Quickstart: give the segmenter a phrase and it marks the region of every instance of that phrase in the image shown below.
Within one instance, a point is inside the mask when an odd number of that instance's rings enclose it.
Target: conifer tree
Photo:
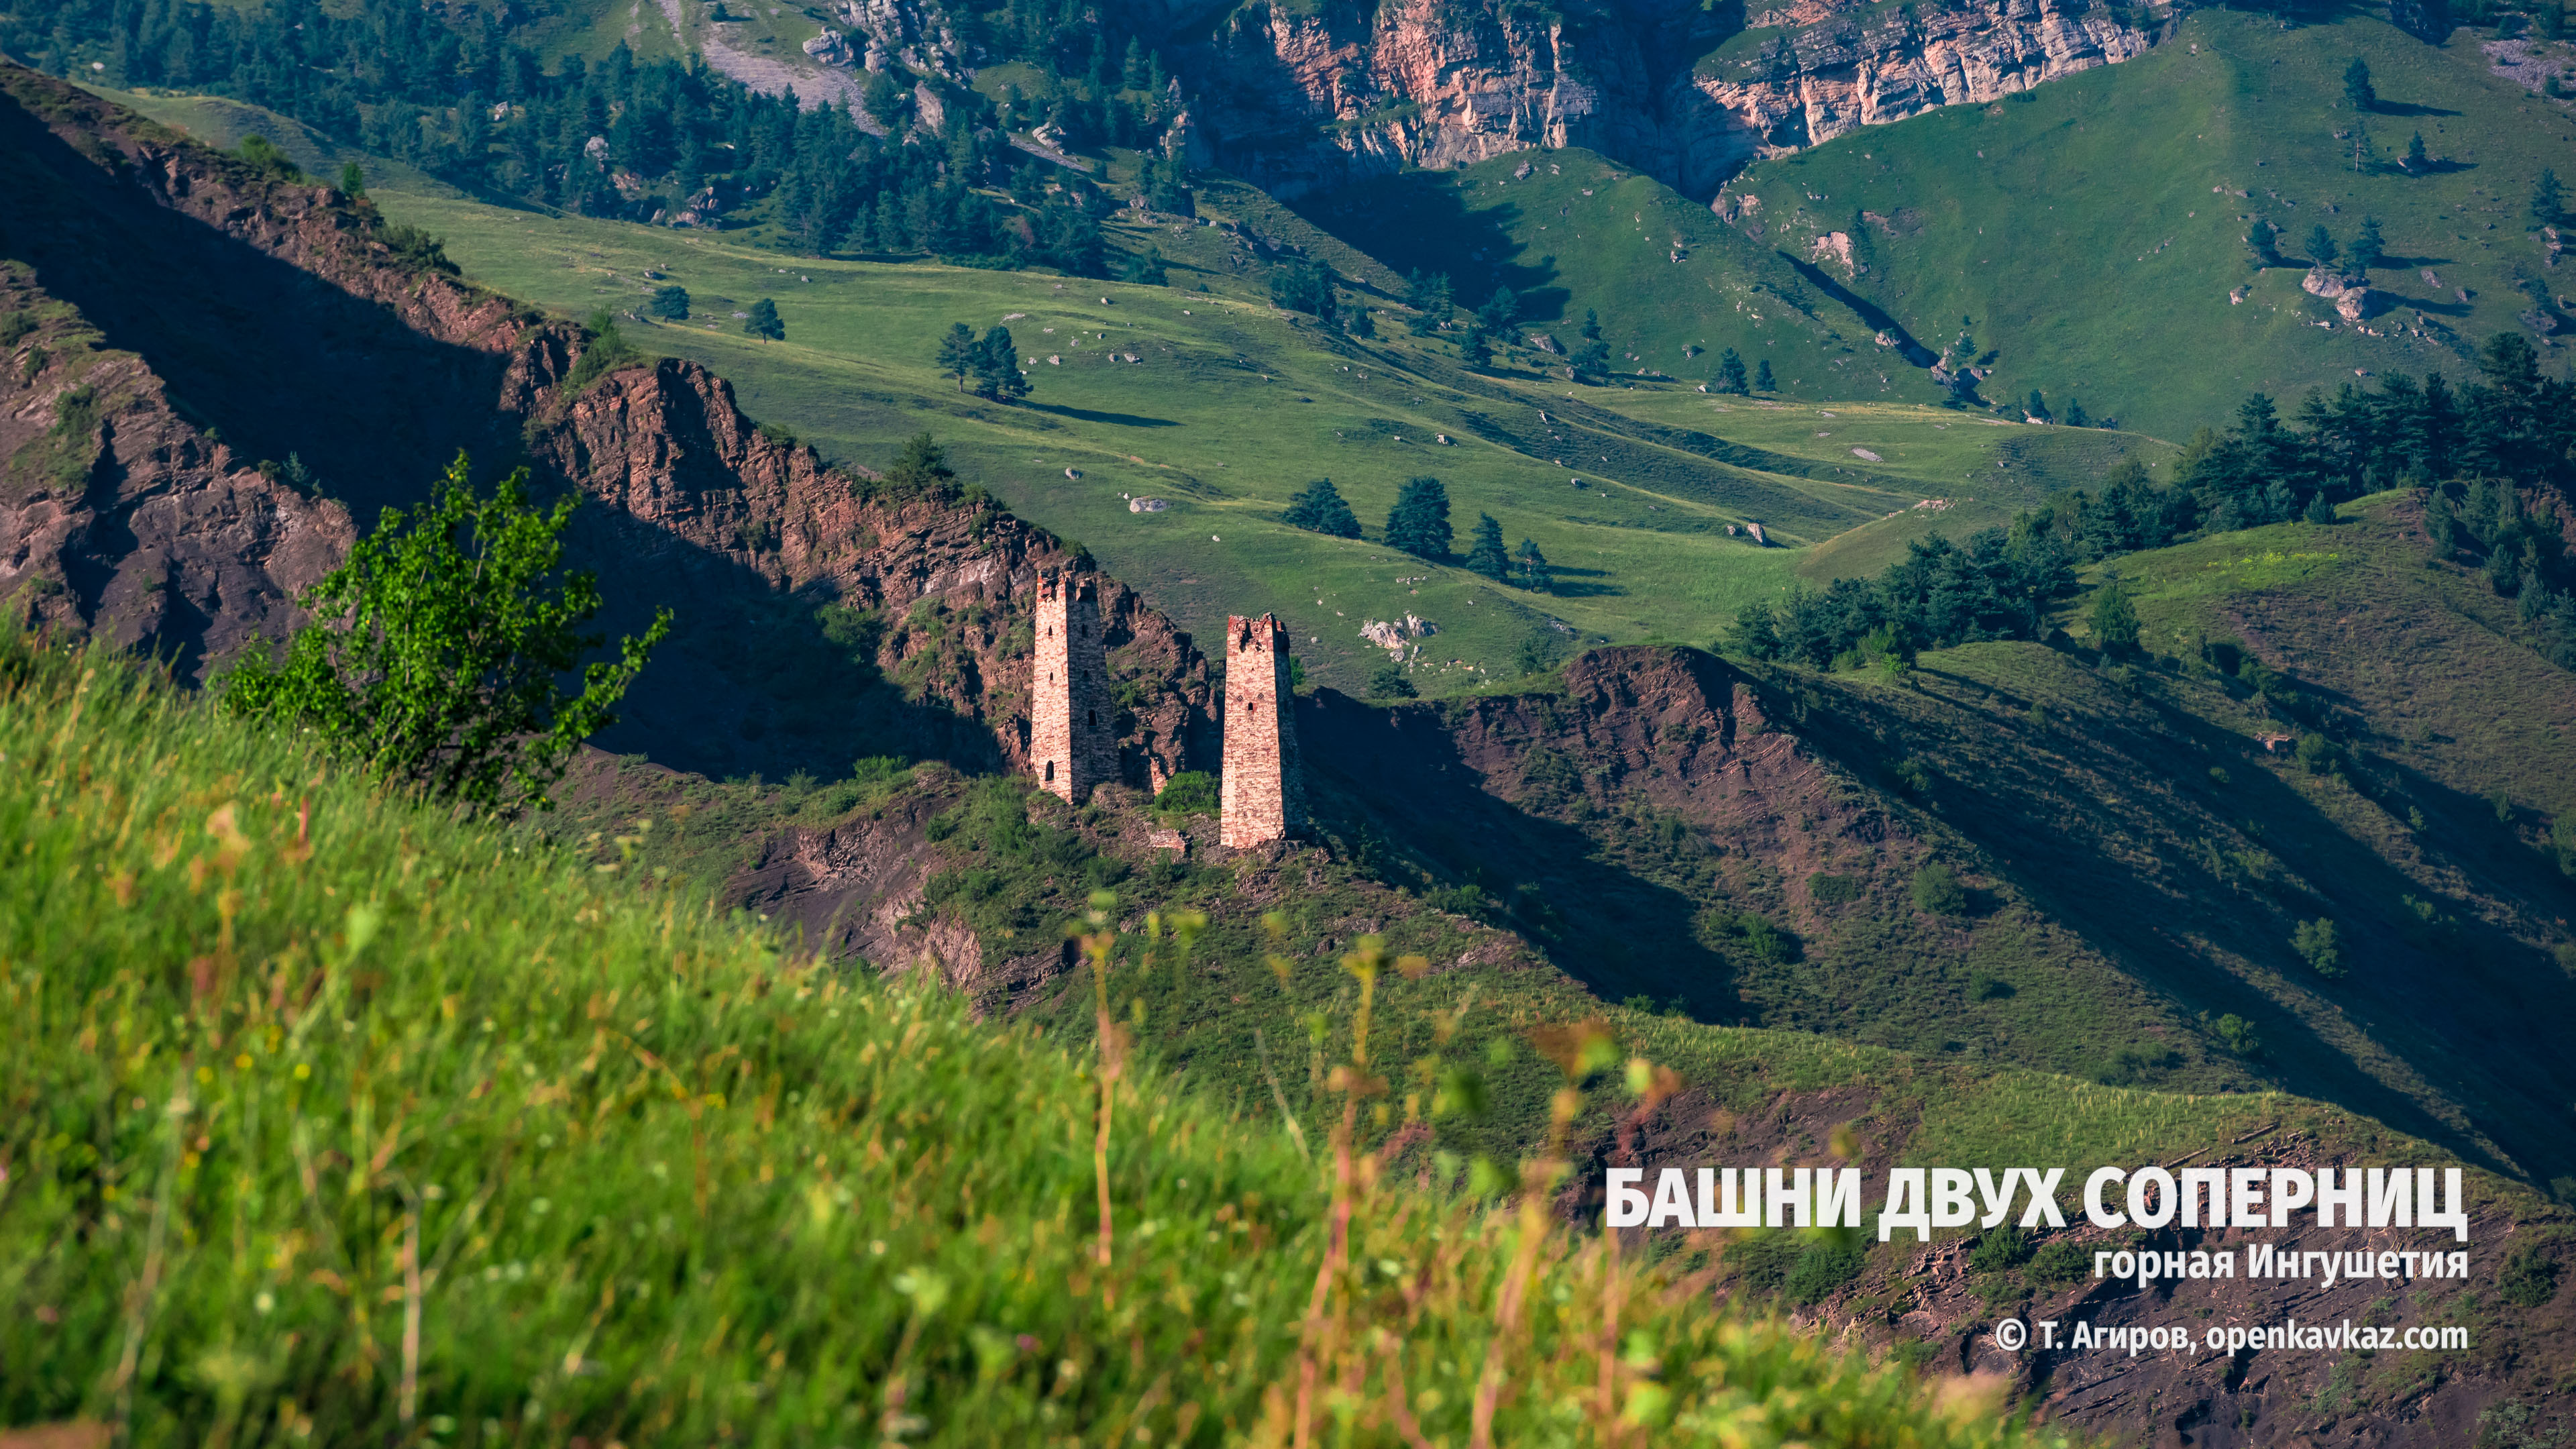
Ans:
[[[956,322],[942,338],[938,348],[937,361],[940,372],[954,378],[961,393],[965,390],[966,379],[976,372],[981,351],[972,330],[965,324]]]
[[[2552,169],[2543,169],[2534,185],[2530,205],[2531,215],[2544,224],[2555,223],[2559,218],[2563,204],[2562,188]]]
[[[2367,112],[2374,110],[2378,102],[2369,67],[2363,58],[2354,56],[2342,77],[2346,102],[2356,111]]]
[[[669,321],[686,321],[690,315],[691,300],[685,288],[675,284],[662,287],[655,291],[648,306],[654,317]]]
[[[1337,537],[1357,539],[1362,536],[1362,525],[1329,478],[1319,478],[1308,485],[1293,500],[1283,519],[1293,526]]]
[[[2322,268],[2332,265],[2340,250],[2323,222],[2313,225],[2304,246],[2313,267]]]
[[[1027,395],[1031,387],[1025,374],[1021,371],[1019,354],[1014,340],[1007,328],[996,326],[989,329],[977,347],[978,355],[975,362],[976,390],[982,396],[1008,402]]]
[[[2030,392],[2024,406],[2024,410],[2027,416],[2043,421],[2048,421],[2050,417],[2043,391],[2034,387]]]
[[[2409,173],[2420,172],[2426,169],[2429,163],[2426,148],[2419,130],[2411,135],[2404,164]]]
[[[1766,392],[1776,391],[1776,382],[1769,359],[1765,358],[1759,361],[1755,374],[1753,384],[1755,390]]]
[[[1461,358],[1468,366],[1481,368],[1490,366],[1493,358],[1492,349],[1481,320],[1470,320],[1461,343]]]
[[[1420,476],[1406,480],[1390,513],[1384,537],[1388,545],[1434,562],[1447,560],[1453,535],[1449,520],[1449,504],[1444,485],[1436,477]]]
[[[1522,588],[1537,592],[1548,592],[1552,590],[1552,571],[1547,559],[1532,539],[1524,538],[1516,551],[1515,566],[1515,580]]]
[[[782,340],[786,334],[773,300],[768,298],[761,298],[750,307],[744,326],[745,333],[767,341]]]
[[[1750,390],[1743,361],[1734,348],[1728,347],[1722,353],[1718,368],[1718,380],[1719,390],[1736,395],[1747,395]]]
[[[1468,568],[1497,582],[1505,582],[1511,570],[1511,560],[1497,520],[1480,512],[1467,558]]]
[[[2347,255],[2347,269],[2355,275],[2365,275],[2370,268],[2383,264],[2384,259],[2384,244],[2379,224],[2374,216],[2365,216]]]

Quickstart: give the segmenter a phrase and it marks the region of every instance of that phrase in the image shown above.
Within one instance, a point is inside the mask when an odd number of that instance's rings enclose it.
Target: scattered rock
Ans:
[[[1153,513],[1167,510],[1169,506],[1168,502],[1159,498],[1145,497],[1137,497],[1129,501],[1130,513]]]
[[[1080,479],[1083,475],[1081,471],[1075,468],[1067,467],[1064,471],[1064,476],[1069,479],[1076,480]]]
[[[1854,456],[1873,463],[1883,461],[1882,456],[1864,447],[1855,447],[1849,450]]]
[[[2228,299],[2231,305],[2240,305],[2250,294],[2250,286],[2241,285],[2232,289],[2228,295]]]

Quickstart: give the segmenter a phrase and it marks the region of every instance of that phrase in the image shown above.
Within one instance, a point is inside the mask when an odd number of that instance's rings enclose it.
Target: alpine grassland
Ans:
[[[1358,993],[1330,1084],[1339,1104],[1309,1142],[1179,1092],[1119,1027],[1138,981],[1187,967],[1186,918],[1121,930],[1105,897],[1081,929],[1097,1033],[1082,1046],[972,1014],[940,989],[833,968],[649,875],[567,858],[524,829],[463,819],[319,765],[303,743],[218,716],[133,663],[15,635],[0,644],[0,817],[14,846],[0,884],[5,1176],[0,1183],[0,1406],[10,1422],[89,1421],[134,1444],[703,1442],[1464,1443],[1610,1442],[2012,1444],[2038,1442],[1988,1387],[1942,1393],[1782,1323],[1708,1310],[1692,1282],[1546,1210],[1578,1116],[1650,1109],[1675,1083],[1593,1023],[1534,1034],[1559,1079],[1549,1122],[1513,1179],[1485,1169],[1463,1190],[1389,1171],[1384,1131],[1397,1064],[1372,1050],[1372,992],[1422,970],[1360,941],[1339,967]]]
[[[1384,655],[1357,635],[1363,623],[1415,614],[1439,626],[1411,675],[1426,695],[1515,688],[1532,635],[1582,642],[1705,641],[1802,570],[1801,548],[1873,523],[1873,547],[1837,568],[1854,573],[1892,556],[1973,477],[1979,502],[1956,517],[1984,523],[2058,488],[2089,486],[2131,451],[2152,462],[2171,451],[2130,433],[2043,440],[1925,405],[1874,410],[1866,437],[1834,432],[1835,388],[1817,378],[1753,400],[1699,393],[1704,374],[1567,379],[1557,357],[1508,348],[1483,370],[1461,367],[1455,333],[1409,336],[1402,278],[1252,188],[1212,179],[1199,190],[1205,224],[1164,216],[1108,226],[1118,247],[1164,254],[1168,284],[1155,286],[864,255],[795,258],[756,244],[762,224],[712,234],[495,205],[231,100],[105,92],[122,104],[223,146],[265,129],[319,174],[358,159],[385,214],[436,235],[473,280],[575,318],[610,307],[629,346],[704,362],[732,382],[747,411],[842,462],[882,468],[896,439],[930,427],[964,475],[1142,588],[1195,632],[1212,635],[1229,613],[1276,612],[1288,625],[1313,680],[1361,694]],[[1383,545],[1384,520],[1406,478],[1440,477],[1462,524],[1491,513],[1513,545],[1530,538],[1553,566],[1547,591],[1496,583],[1468,570],[1462,551],[1431,561]],[[1008,329],[1033,388],[1017,405],[980,398],[939,372],[938,339],[955,324]],[[1351,285],[1341,308],[1373,311],[1375,337],[1357,338],[1271,304],[1267,277],[1295,251],[1328,259]],[[1364,525],[1356,541],[1293,528],[1281,516],[1315,478],[1331,478]],[[764,343],[736,315],[773,301],[787,336]],[[690,295],[686,319],[653,318],[652,294],[674,284]]]
[[[2016,405],[2038,388],[2060,413],[2070,400],[2126,426],[2177,440],[2220,419],[2249,391],[2290,399],[2370,373],[2471,375],[2476,348],[2535,312],[2559,328],[2555,258],[2531,200],[2543,170],[2569,171],[2576,131],[2566,103],[2491,69],[2492,24],[2454,31],[2446,45],[2426,45],[2368,13],[2291,25],[2247,10],[2192,11],[2147,54],[1978,106],[1957,106],[1752,165],[1732,182],[1782,251],[1807,260],[1815,237],[1844,232],[1866,273],[1819,261],[1832,280],[1879,306],[1928,349],[1944,349],[1966,323],[1993,358],[1983,396]],[[2374,217],[2386,250],[2365,272],[2378,300],[2357,322],[2301,287],[2313,261],[2306,239],[2321,225],[2344,253]],[[2366,64],[2378,99],[2361,111],[2347,98],[2342,77],[2356,57]],[[2274,228],[2276,261],[2260,264],[2246,237],[2264,223]]]

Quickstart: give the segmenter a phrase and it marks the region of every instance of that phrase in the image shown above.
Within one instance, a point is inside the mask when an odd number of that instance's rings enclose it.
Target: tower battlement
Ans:
[[[1096,583],[1088,577],[1050,573],[1038,580],[1031,686],[1030,767],[1041,787],[1072,803],[1082,803],[1097,784],[1117,778],[1117,757]]]
[[[1273,615],[1255,617],[1231,616],[1227,624],[1221,796],[1220,843],[1231,848],[1249,847],[1300,833],[1307,822],[1301,764],[1292,716],[1293,704],[1288,635]]]

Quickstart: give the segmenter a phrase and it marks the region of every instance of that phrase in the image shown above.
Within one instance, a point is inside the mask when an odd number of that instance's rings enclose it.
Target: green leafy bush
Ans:
[[[2296,924],[2292,945],[2303,960],[2320,975],[2332,979],[2347,975],[2347,969],[2342,963],[2338,930],[2333,921],[2326,918]]]
[[[1170,820],[1192,815],[1215,816],[1220,808],[1218,784],[1215,775],[1200,771],[1181,771],[1169,777],[1154,799],[1154,810]]]
[[[2031,1260],[2036,1250],[2028,1234],[2015,1224],[2007,1223],[1985,1233],[1970,1252],[1969,1265],[1972,1271],[1986,1273],[2007,1271]]]
[[[461,453],[425,505],[413,515],[387,508],[375,532],[298,602],[317,618],[295,636],[279,666],[257,651],[243,655],[221,682],[225,706],[314,736],[329,750],[397,784],[490,812],[552,808],[548,792],[579,743],[616,720],[615,706],[669,630],[670,612],[662,609],[642,639],[623,639],[617,662],[580,663],[605,637],[577,632],[602,607],[596,581],[587,571],[555,577],[576,497],[568,494],[544,512],[527,500],[524,467],[500,481],[488,498],[475,493]],[[583,689],[564,695],[556,680],[579,668]]]
[[[1966,915],[1970,902],[1966,888],[1947,866],[1935,862],[1925,864],[1914,873],[1911,883],[1911,896],[1917,908],[1929,914],[1948,916]]]
[[[2537,1308],[2549,1302],[2557,1293],[2560,1264],[2545,1252],[2543,1245],[2535,1243],[2516,1249],[2499,1269],[2498,1292],[2510,1303],[2523,1308]]]

